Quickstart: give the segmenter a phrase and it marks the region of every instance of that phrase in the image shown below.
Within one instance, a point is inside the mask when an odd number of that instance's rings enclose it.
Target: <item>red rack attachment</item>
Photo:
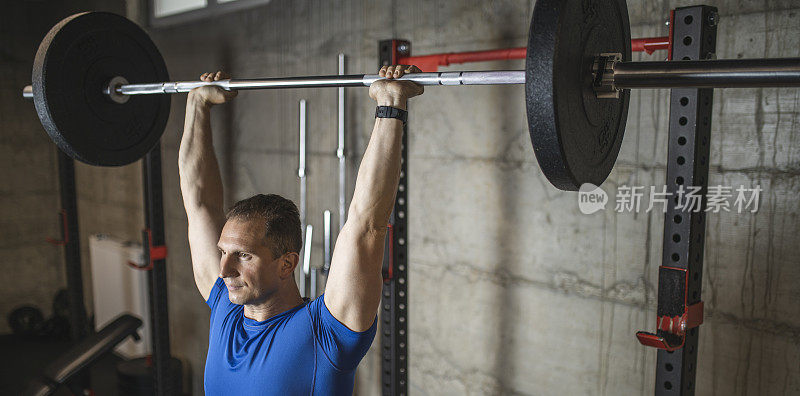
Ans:
[[[139,266],[129,260],[128,265],[136,269],[143,270],[152,270],[154,265],[154,261],[167,259],[167,247],[163,245],[161,246],[154,246],[152,243],[152,233],[150,229],[145,229],[143,232],[143,238],[146,244],[145,251],[145,262],[148,264],[144,266]]]
[[[462,52],[446,53],[415,56],[400,57],[397,63],[407,65],[417,65],[423,72],[433,72],[437,71],[439,66],[446,66],[454,64],[500,60],[517,59],[523,59],[526,57],[527,47],[519,47],[494,50]],[[631,40],[632,51],[637,52],[645,52],[651,54],[657,50],[668,49],[671,44],[669,39],[670,35],[663,37],[641,38]]]
[[[640,331],[636,333],[638,340],[643,345],[671,351],[682,348],[685,342],[685,336],[687,331],[700,325],[703,321],[703,311],[704,305],[702,301],[689,305],[687,301],[687,279],[688,273],[687,269],[661,266],[659,270],[659,308],[656,333],[652,333]]]
[[[58,246],[65,246],[69,241],[69,229],[67,223],[67,214],[66,210],[62,209],[59,213],[61,219],[62,225],[62,231],[63,239],[57,239],[49,237],[46,238],[46,241],[51,244]]]

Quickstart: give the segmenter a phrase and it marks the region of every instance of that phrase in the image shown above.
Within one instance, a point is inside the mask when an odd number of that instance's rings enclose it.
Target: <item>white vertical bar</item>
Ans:
[[[310,240],[310,236],[307,233],[306,220],[306,196],[307,192],[306,179],[306,99],[301,99],[299,103],[299,157],[298,176],[300,179],[300,196],[299,215],[301,224],[301,228],[306,234],[303,236],[305,240]],[[300,283],[299,287],[301,296],[306,296],[308,274],[305,261],[300,276]],[[303,252],[304,258],[308,253],[305,247]]]
[[[310,272],[310,260],[312,243],[313,231],[313,225],[307,225],[305,229],[305,242],[303,250],[303,273],[307,276]]]
[[[337,101],[338,107],[338,139],[337,156],[339,160],[338,210],[339,212],[339,230],[343,228],[346,218],[346,167],[345,144],[345,92],[344,87],[338,87],[338,97]],[[338,56],[338,75],[345,75],[345,55],[341,53]]]
[[[330,268],[331,260],[331,210],[325,210],[324,213],[324,251],[323,274],[327,274]]]
[[[299,157],[298,176],[300,179],[300,206],[299,210],[301,225],[305,227],[306,219],[306,100],[302,99],[299,103]]]

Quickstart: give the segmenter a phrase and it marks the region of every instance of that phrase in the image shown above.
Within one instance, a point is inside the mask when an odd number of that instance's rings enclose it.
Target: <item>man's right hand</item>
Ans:
[[[203,86],[191,90],[189,96],[207,105],[213,105],[226,103],[238,95],[238,91],[228,91],[217,86]],[[201,75],[200,80],[207,82],[217,81],[226,79],[230,79],[230,75],[221,71],[216,71],[218,72],[205,73]]]

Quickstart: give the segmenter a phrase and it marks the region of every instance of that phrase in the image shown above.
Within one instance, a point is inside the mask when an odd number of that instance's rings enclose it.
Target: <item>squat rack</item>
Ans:
[[[705,200],[701,200],[701,211],[684,214],[677,208],[682,203],[669,199],[664,222],[664,238],[662,248],[662,264],[659,269],[657,313],[657,334],[638,332],[637,337],[643,345],[657,348],[655,395],[694,395],[699,327],[703,318],[703,304],[700,298],[705,234]],[[385,248],[383,271],[384,284],[380,313],[381,388],[383,396],[408,395],[408,162],[408,127],[404,126],[402,141],[400,181]],[[709,169],[708,164],[713,88],[672,88],[670,102],[668,160],[666,179],[667,192],[674,194],[682,184],[701,187],[701,197],[707,192]],[[717,8],[708,6],[691,6],[670,11],[669,36],[631,40],[632,50],[651,54],[656,50],[668,50],[667,59],[698,60],[713,58],[716,50]],[[439,66],[462,63],[526,58],[526,47],[481,51],[461,52],[411,56],[411,44],[408,40],[392,39],[378,42],[379,67],[394,64],[417,65],[425,72],[435,72]],[[681,36],[686,44],[672,45]],[[677,327],[663,325],[668,321]]]

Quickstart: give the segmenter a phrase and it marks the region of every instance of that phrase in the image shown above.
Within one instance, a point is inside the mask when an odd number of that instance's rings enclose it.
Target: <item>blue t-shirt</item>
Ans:
[[[205,369],[204,387],[207,395],[353,395],[355,369],[370,347],[376,332],[377,319],[371,328],[363,332],[354,332],[333,317],[325,305],[323,296],[260,322],[244,317],[243,306],[231,303],[228,297],[228,291],[222,279],[218,278],[207,301],[211,310],[208,352]]]

